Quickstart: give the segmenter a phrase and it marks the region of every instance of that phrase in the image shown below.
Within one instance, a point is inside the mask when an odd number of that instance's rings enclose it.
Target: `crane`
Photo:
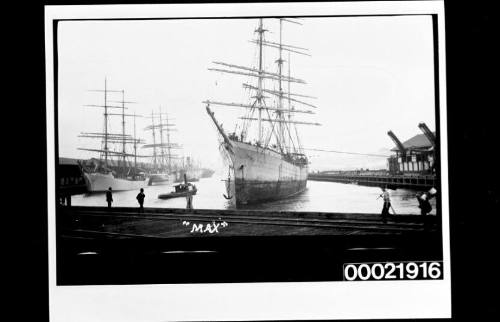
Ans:
[[[386,133],[391,137],[391,138],[396,145],[401,154],[404,155],[406,154],[406,149],[404,146],[394,133],[391,130]]]
[[[428,140],[429,140],[433,147],[435,147],[436,138],[434,133],[430,131],[430,130],[425,123],[421,122],[423,123],[419,123],[418,127],[420,128]]]

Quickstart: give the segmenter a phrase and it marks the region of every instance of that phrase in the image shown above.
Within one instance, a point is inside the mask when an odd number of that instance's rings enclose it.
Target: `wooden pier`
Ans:
[[[59,285],[155,283],[302,281],[342,280],[342,263],[359,261],[408,260],[439,260],[441,256],[441,235],[436,216],[423,217],[412,215],[391,216],[387,223],[382,223],[379,214],[349,214],[294,212],[269,212],[249,211],[164,209],[146,208],[144,213],[139,213],[137,208],[63,207],[57,209],[57,276]]]
[[[356,184],[370,186],[386,186],[391,189],[403,188],[427,190],[437,186],[437,180],[435,175],[413,174],[394,174],[358,171],[340,171],[336,172],[326,172],[310,173],[308,176],[308,180],[319,181],[326,181],[344,183]]]

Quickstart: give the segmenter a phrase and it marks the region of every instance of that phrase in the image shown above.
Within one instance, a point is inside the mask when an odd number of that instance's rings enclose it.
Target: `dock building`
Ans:
[[[388,168],[390,173],[395,174],[411,173],[428,174],[435,174],[435,132],[431,132],[424,123],[420,123],[419,127],[423,132],[422,134],[418,134],[403,142],[401,142],[391,130],[388,134],[396,145],[391,151],[395,152],[395,155],[390,156],[388,159]]]

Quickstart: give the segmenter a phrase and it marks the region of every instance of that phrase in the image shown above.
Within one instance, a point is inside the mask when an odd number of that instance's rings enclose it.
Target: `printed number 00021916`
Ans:
[[[374,263],[352,263],[344,264],[343,267],[344,274],[343,275],[344,281],[358,281],[381,280],[426,280],[441,279],[443,278],[442,267],[442,262],[436,261],[422,261],[420,262],[396,262]]]

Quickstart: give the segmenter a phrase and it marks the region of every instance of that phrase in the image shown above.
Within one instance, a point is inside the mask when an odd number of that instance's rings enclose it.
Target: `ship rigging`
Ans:
[[[107,86],[107,80],[105,77],[104,90],[89,90],[93,92],[102,92],[104,95],[104,105],[84,105],[88,107],[96,107],[104,109],[104,132],[82,132],[78,137],[97,139],[101,140],[101,149],[81,148],[77,148],[81,150],[99,153],[99,159],[91,161],[95,167],[89,167],[84,165],[86,183],[89,191],[105,191],[110,187],[114,190],[132,190],[142,186],[146,180],[143,173],[138,172],[137,161],[137,143],[143,143],[141,139],[136,138],[135,131],[135,119],[140,116],[135,114],[125,114],[126,104],[130,104],[135,102],[125,101],[125,90],[110,90]],[[110,132],[110,116],[121,116],[121,133],[114,133]],[[130,135],[126,133],[126,117],[134,117],[134,136]],[[117,101],[109,100],[108,97],[110,93],[121,93],[121,100]],[[121,144],[121,151],[110,149],[111,144]],[[134,153],[128,153],[126,147],[132,143],[134,147]],[[133,157],[134,161],[133,166],[126,158]],[[109,112],[116,109],[120,109],[122,113],[115,113]],[[111,105],[108,103],[114,103],[120,105]]]
[[[306,188],[308,160],[303,151],[296,125],[321,125],[318,123],[294,120],[296,114],[314,114],[315,105],[304,101],[303,99],[315,99],[315,97],[291,92],[291,83],[306,84],[304,80],[291,76],[291,54],[310,56],[308,49],[283,43],[283,22],[302,25],[295,20],[279,18],[279,42],[274,42],[265,40],[265,34],[268,30],[263,27],[263,19],[260,17],[256,31],[257,39],[250,41],[258,45],[258,67],[249,67],[217,61],[212,62],[217,68],[212,67],[207,70],[218,72],[247,76],[257,79],[255,84],[243,83],[243,88],[253,92],[250,103],[246,104],[222,102],[210,100],[203,101],[207,111],[222,139],[221,151],[229,166],[229,175],[226,181],[227,196],[233,196],[237,204],[242,204],[282,198],[301,192]],[[215,113],[210,109],[210,105],[219,106],[244,108],[247,112],[240,117],[239,132],[226,133],[215,117]],[[278,49],[276,72],[264,70],[263,47]],[[288,75],[284,75],[284,52],[288,52]],[[275,98],[275,104],[268,103],[266,93]],[[303,105],[307,109],[296,109],[295,104]],[[272,82],[273,87],[265,86],[268,82]],[[286,92],[284,88],[285,82],[288,86]],[[252,141],[252,133],[257,137]]]
[[[172,124],[168,112],[162,112],[162,109],[160,105],[158,113],[151,112],[151,125],[147,126],[144,130],[151,131],[152,137],[152,143],[143,145],[141,148],[152,149],[152,167],[150,170],[150,178],[149,185],[156,183],[173,183],[176,177],[171,160],[178,159],[178,155],[173,154],[172,150],[182,148],[179,144],[171,142],[171,137],[170,133],[176,131],[174,122]]]

